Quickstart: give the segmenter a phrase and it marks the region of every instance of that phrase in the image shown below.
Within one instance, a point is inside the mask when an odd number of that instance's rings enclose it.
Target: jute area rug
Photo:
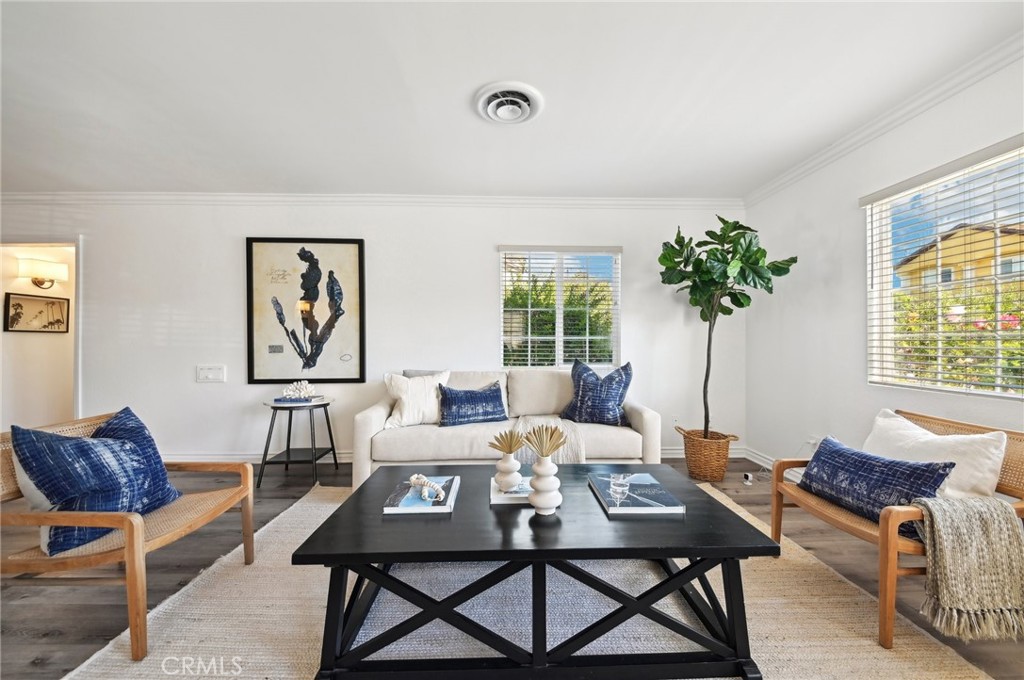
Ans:
[[[318,669],[328,572],[323,568],[290,565],[291,552],[351,493],[349,489],[318,486],[256,534],[256,563],[245,568],[240,547],[221,559],[149,613],[149,656],[141,662],[131,662],[127,630],[68,676],[77,680],[141,680],[193,675],[273,679],[312,679]],[[937,679],[942,680],[990,678],[902,617],[897,617],[894,649],[886,651],[877,645],[877,601],[785,537],[780,558],[753,558],[742,563],[752,654],[767,680],[811,680],[833,678]],[[435,622],[421,629],[408,646],[390,651],[396,657],[432,648],[435,653],[457,656],[482,652],[446,624]],[[494,628],[514,640],[524,634],[516,622],[529,627],[528,602],[523,613],[502,609]],[[386,626],[416,610],[382,590],[380,602],[394,602],[389,616],[367,621],[367,625]],[[565,636],[607,610],[601,602],[587,604],[596,610],[581,620],[577,601],[569,628],[552,624],[552,636]],[[635,649],[656,643],[642,628],[623,628],[620,640],[608,640],[608,644],[625,642]],[[702,484],[705,490],[766,534],[769,528],[717,491]],[[509,607],[520,607],[529,585],[501,584]],[[630,586],[641,586],[647,576],[641,568],[629,573]],[[484,567],[478,563],[464,565],[467,577]],[[419,586],[426,591],[449,589],[423,582]],[[682,650],[689,643],[673,635]],[[601,639],[584,651],[593,652]],[[416,573],[403,576],[415,582]],[[670,599],[665,609],[674,612]]]

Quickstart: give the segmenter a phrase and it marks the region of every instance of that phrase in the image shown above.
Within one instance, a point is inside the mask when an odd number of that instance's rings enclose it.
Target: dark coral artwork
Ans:
[[[280,383],[303,379],[313,382],[365,382],[363,282],[363,241],[346,239],[308,239],[248,238],[247,245],[249,312],[249,383]]]

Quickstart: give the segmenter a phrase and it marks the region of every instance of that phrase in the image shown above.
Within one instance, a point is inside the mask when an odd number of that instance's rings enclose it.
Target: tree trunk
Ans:
[[[704,424],[703,435],[705,439],[709,438],[710,415],[708,394],[711,371],[712,355],[712,340],[717,314],[709,316],[707,341],[706,356],[706,366],[703,387]]]

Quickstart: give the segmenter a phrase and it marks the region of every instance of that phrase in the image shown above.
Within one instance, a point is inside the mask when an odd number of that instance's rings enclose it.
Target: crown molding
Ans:
[[[153,205],[174,206],[278,206],[407,207],[440,207],[594,209],[657,210],[743,210],[744,204],[741,198],[616,198],[564,197],[476,196],[446,196],[367,194],[256,194],[234,193],[116,192],[4,192],[0,197],[2,203],[11,205],[82,206],[116,205],[121,206]]]
[[[750,192],[745,198],[745,203],[748,208],[845,156],[917,116],[1024,57],[1024,31],[1018,33],[989,50],[940,81],[919,92],[905,102],[858,128],[767,183]]]

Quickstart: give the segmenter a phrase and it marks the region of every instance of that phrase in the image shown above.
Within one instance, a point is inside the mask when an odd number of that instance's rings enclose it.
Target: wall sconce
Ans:
[[[28,258],[18,258],[18,276],[24,278],[30,278],[33,284],[42,289],[48,289],[52,287],[55,281],[68,282],[69,271],[68,264]]]

